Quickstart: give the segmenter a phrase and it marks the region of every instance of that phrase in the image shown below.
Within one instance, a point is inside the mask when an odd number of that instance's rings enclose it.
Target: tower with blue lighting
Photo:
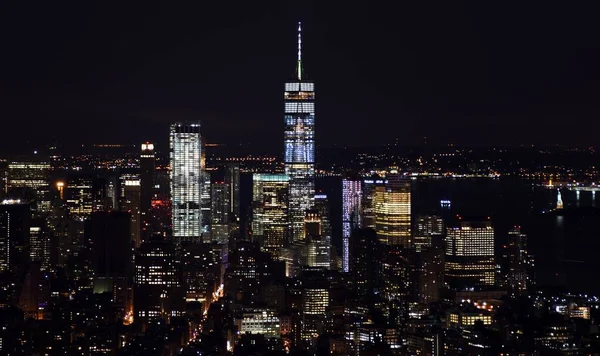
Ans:
[[[315,190],[315,142],[314,138],[315,120],[315,100],[314,83],[302,78],[301,33],[301,23],[298,23],[298,44],[297,75],[296,79],[285,83],[284,103],[285,115],[285,131],[284,135],[285,151],[285,173],[289,178],[289,199],[290,237],[292,242],[304,240],[304,222],[305,212],[313,206]]]

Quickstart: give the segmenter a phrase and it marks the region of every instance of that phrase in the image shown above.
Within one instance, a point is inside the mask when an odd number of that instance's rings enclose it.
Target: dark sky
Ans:
[[[142,2],[118,2],[4,1],[0,6],[0,115],[3,135],[0,150],[28,147],[52,138],[71,143],[136,143],[142,140],[167,141],[169,121],[201,119],[208,142],[249,142],[252,148],[282,148],[282,84],[294,75],[296,21],[304,22],[304,43],[305,75],[317,84],[317,144],[381,144],[397,138],[406,145],[420,143],[425,135],[431,143],[486,144],[599,144],[600,84],[600,30],[595,9],[562,1],[563,8],[543,2],[496,3],[447,1],[438,4],[416,1],[364,2],[314,1],[297,2],[279,1],[197,1],[185,6],[171,0],[158,7]]]

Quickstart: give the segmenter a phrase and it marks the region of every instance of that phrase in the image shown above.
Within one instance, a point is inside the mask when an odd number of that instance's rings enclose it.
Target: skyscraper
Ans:
[[[349,272],[351,263],[350,260],[350,243],[349,241],[353,227],[360,227],[360,217],[362,194],[361,182],[357,180],[350,180],[344,179],[342,182],[342,197],[343,201],[342,210],[342,231],[343,235],[342,248],[343,248],[342,255],[343,272]]]
[[[154,186],[155,160],[154,144],[150,143],[144,143],[141,145],[140,166],[140,187],[141,185],[140,202],[141,214],[145,215],[150,211],[153,194]]]
[[[225,177],[225,181],[229,187],[229,193],[230,215],[230,222],[238,222],[240,217],[240,166],[237,164],[231,164],[226,167]]]
[[[229,191],[230,187],[227,183],[220,181],[222,182],[212,182],[211,187],[211,224],[210,228],[212,241],[216,241],[221,244],[224,244],[228,243],[229,237],[229,227],[230,199]]]
[[[313,82],[302,79],[301,40],[301,24],[298,23],[298,44],[297,79],[286,83],[284,96],[285,124],[284,142],[285,146],[285,172],[289,179],[289,198],[291,241],[303,240],[303,222],[306,210],[310,209],[313,203],[315,170],[314,165],[315,152],[314,129],[315,122],[314,109],[314,103],[315,95]]]
[[[40,212],[48,212],[50,209],[50,188],[49,177],[52,168],[50,162],[37,155],[31,157],[27,157],[9,162],[7,173],[7,183],[6,188],[10,196],[20,198],[24,201],[35,201],[34,209]]]
[[[378,237],[383,244],[407,247],[411,247],[411,188],[410,181],[401,179],[396,176],[390,176],[386,184],[381,186],[376,186],[375,203],[376,229]]]
[[[276,257],[278,256],[288,233],[288,198],[289,184],[287,175],[277,174],[253,174],[253,181],[252,225],[252,234],[254,238],[258,240],[261,250],[267,252]]]
[[[202,230],[201,225],[202,220],[201,207],[201,146],[200,123],[175,123],[170,126],[170,150],[172,214],[173,236],[176,242],[188,241],[193,242],[200,242]]]
[[[462,220],[458,226],[447,229],[446,246],[446,260],[445,265],[446,281],[450,287],[460,290],[467,288],[472,288],[486,286],[493,286],[495,282],[495,267],[496,269],[494,254],[494,228],[489,220],[467,222]]]
[[[128,179],[124,181],[122,206],[122,210],[129,213],[131,216],[131,240],[134,244],[135,248],[139,248],[141,241],[141,209],[140,205],[141,191],[141,183],[139,179]]]
[[[444,225],[442,217],[433,215],[421,215],[416,218],[415,227],[414,239],[413,243],[416,251],[419,252],[431,246],[432,244],[432,240],[436,237],[441,239],[443,235]]]

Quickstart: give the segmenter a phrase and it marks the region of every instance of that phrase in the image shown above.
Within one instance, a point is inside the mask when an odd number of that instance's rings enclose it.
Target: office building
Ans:
[[[431,215],[420,215],[415,220],[415,225],[413,243],[414,248],[418,252],[432,246],[432,239],[440,239],[443,237],[444,229],[444,223],[442,217]]]
[[[29,229],[29,260],[33,262],[37,262],[41,271],[47,271],[50,269],[51,255],[51,234],[43,219],[35,219],[32,223]]]
[[[285,130],[284,135],[285,155],[284,153],[285,173],[289,178],[289,212],[291,235],[291,241],[303,240],[303,222],[306,210],[312,208],[315,189],[314,185],[315,173],[315,142],[314,138],[315,118],[315,98],[314,83],[303,79],[301,52],[301,25],[298,24],[298,45],[297,78],[285,84],[284,103],[285,114],[284,119]]]
[[[225,177],[225,181],[228,185],[229,189],[230,219],[230,222],[238,222],[240,218],[240,166],[237,164],[231,164],[226,166]]]
[[[94,279],[94,293],[101,293],[108,292],[112,293],[113,305],[122,312],[124,318],[126,309],[130,311],[131,297],[131,286],[133,267],[133,251],[131,239],[131,214],[114,210],[113,212],[94,212],[90,220],[86,220],[85,227],[86,240],[90,242],[91,262]]]
[[[10,271],[18,275],[25,272],[23,269],[25,264],[29,261],[29,237],[31,222],[30,204],[23,204],[18,200],[5,200],[0,203],[0,272]]]
[[[201,146],[200,123],[175,123],[170,126],[170,149],[172,214],[173,236],[176,242],[188,241],[201,242],[202,226],[201,195],[203,184],[201,166]]]
[[[259,243],[261,250],[270,254],[275,257],[279,256],[288,235],[289,230],[288,205],[289,182],[287,175],[277,174],[253,174],[253,190],[252,217],[251,228],[253,239]]]
[[[229,234],[230,226],[229,228],[230,206],[230,185],[222,181],[220,182],[212,182],[211,187],[211,228],[210,226],[211,234],[211,241],[212,241],[222,244],[228,243],[229,239]]]
[[[83,221],[91,216],[94,206],[93,183],[93,179],[91,176],[83,175],[71,175],[67,178],[65,196],[67,209],[71,218]]]
[[[131,218],[131,240],[135,248],[139,247],[141,243],[141,218],[142,220],[141,211],[141,179],[128,179],[123,182],[123,189],[122,210],[130,214]]]
[[[156,160],[155,153],[155,148],[153,143],[147,143],[149,142],[141,144],[140,165],[140,210],[142,215],[146,215],[151,208],[152,199],[154,195],[154,187],[155,183],[154,180]]]
[[[462,221],[456,226],[451,227],[447,229],[446,244],[445,248],[446,252],[445,260],[445,282],[452,288],[458,290],[464,290],[476,288],[489,287],[495,285],[495,274],[496,268],[494,254],[494,243],[495,235],[493,226],[489,219],[484,220]]]
[[[508,243],[506,246],[508,260],[507,281],[507,287],[512,291],[516,293],[524,292],[533,286],[534,257],[529,254],[527,247],[527,235],[523,234],[520,227],[516,226],[508,232]]]
[[[376,191],[377,186],[381,186],[385,185],[388,181],[381,179],[364,179],[362,182],[362,196],[361,201],[360,222],[360,226],[364,228],[369,228],[376,229],[375,201]]]
[[[141,246],[136,252],[134,282],[134,321],[143,325],[151,320],[162,319],[167,319],[171,316],[178,316],[182,308],[177,300],[180,296],[180,302],[184,301],[180,282],[181,262],[177,256],[175,244],[171,240],[166,240],[161,237],[151,237],[148,241],[144,241]]]
[[[36,155],[32,157],[25,157],[15,160],[9,162],[7,170],[7,183],[6,185],[8,196],[19,198],[25,202],[35,202],[32,208],[39,212],[48,212],[50,209],[50,183],[49,178],[51,171],[51,163]]]
[[[304,221],[304,231],[305,235],[304,239],[305,251],[302,255],[305,258],[302,258],[301,264],[310,267],[317,268],[330,269],[331,265],[330,248],[331,250],[330,241],[324,234],[324,229],[323,218],[321,212],[315,209],[316,210],[307,210]]]
[[[411,185],[409,180],[405,180],[397,176],[389,176],[386,185],[380,185],[375,187],[375,202],[376,231],[381,243],[392,246],[396,246],[411,247]]]
[[[343,272],[349,272],[351,267],[350,256],[350,239],[353,229],[360,227],[360,219],[362,196],[362,185],[361,181],[344,179],[342,182],[342,250],[342,264]]]
[[[352,265],[350,269],[353,277],[354,289],[356,293],[359,297],[366,297],[374,295],[379,286],[379,275],[381,268],[381,260],[379,244],[375,230],[371,229],[354,229],[351,234],[350,245],[350,253],[352,257],[351,261]]]

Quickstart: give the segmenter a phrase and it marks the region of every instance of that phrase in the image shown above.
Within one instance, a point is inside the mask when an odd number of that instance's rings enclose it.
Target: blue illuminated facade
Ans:
[[[284,138],[285,150],[285,173],[289,178],[289,208],[291,241],[296,241],[304,239],[304,218],[306,210],[312,209],[315,191],[314,183],[315,173],[315,142],[314,138],[315,120],[315,98],[314,83],[302,79],[300,23],[298,30],[298,51],[297,80],[286,83],[284,96],[285,122],[285,134]]]

